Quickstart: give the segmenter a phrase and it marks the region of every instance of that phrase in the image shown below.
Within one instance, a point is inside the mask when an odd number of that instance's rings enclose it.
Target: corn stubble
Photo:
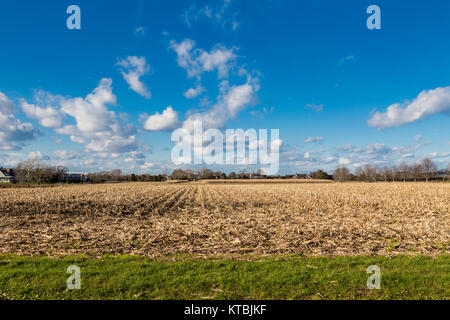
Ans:
[[[450,184],[438,183],[329,183],[240,183],[209,184],[205,183],[158,184],[154,183],[56,186],[52,188],[0,189],[0,252],[28,255],[66,255],[83,253],[89,255],[116,254],[132,254],[156,257],[178,254],[212,255],[253,254],[360,255],[391,255],[417,253],[432,255],[450,252]]]

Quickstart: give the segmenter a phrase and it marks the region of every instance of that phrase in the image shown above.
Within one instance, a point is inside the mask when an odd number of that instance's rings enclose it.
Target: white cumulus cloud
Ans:
[[[36,151],[34,152],[30,152],[28,156],[28,159],[37,160],[42,160],[46,161],[50,159],[50,157],[49,156],[44,154],[40,151]]]
[[[31,123],[23,122],[16,118],[14,114],[15,111],[14,104],[4,93],[0,92],[0,150],[6,151],[17,150],[21,149],[24,141],[34,139],[39,133],[39,131],[33,127]]]
[[[61,110],[74,118],[75,117],[77,129],[82,132],[90,132],[103,131],[107,129],[111,122],[115,117],[115,113],[107,109],[107,104],[116,104],[116,97],[112,91],[112,79],[102,79],[98,87],[85,98],[79,97],[63,101]]]
[[[202,122],[203,129],[216,128],[223,128],[228,120],[234,118],[239,112],[253,103],[256,98],[256,94],[259,89],[258,80],[249,78],[245,84],[232,86],[229,85],[228,81],[222,81],[219,88],[220,92],[217,103],[205,112],[191,114],[183,123],[183,128],[187,129],[191,133],[197,120]]]
[[[79,97],[70,99],[64,99],[61,103],[61,110],[75,119],[76,125],[67,125],[56,129],[56,133],[69,135],[73,142],[85,144],[86,150],[101,153],[101,152],[120,153],[133,151],[137,149],[136,140],[136,130],[134,126],[130,125],[122,125],[118,120],[115,112],[108,109],[107,105],[116,103],[116,97],[112,91],[112,80],[104,78],[100,82],[97,88],[91,93],[84,98]]]
[[[422,91],[412,102],[404,103],[395,103],[387,108],[386,112],[376,112],[367,122],[369,126],[381,129],[400,126],[423,119],[433,114],[450,111],[450,87],[442,87],[434,89]]]
[[[195,77],[199,78],[202,73],[206,72],[217,71],[219,78],[226,78],[230,70],[235,64],[237,56],[235,52],[237,49],[233,47],[229,49],[220,44],[214,46],[209,52],[199,48],[195,49],[195,42],[190,39],[186,39],[183,41],[178,43],[173,40],[170,43],[170,48],[176,52],[177,56],[177,63],[187,71],[188,77]]]
[[[206,90],[201,86],[200,85],[193,88],[191,88],[186,91],[183,95],[186,97],[184,98],[190,99],[194,98],[198,96],[204,92]]]
[[[150,66],[148,65],[145,57],[129,56],[127,58],[119,60],[116,65],[118,66],[123,77],[133,91],[148,99],[152,98],[151,97],[151,91],[147,87],[141,80],[140,78],[150,72]]]
[[[144,129],[150,131],[164,131],[168,130],[173,129],[178,125],[178,114],[170,105],[161,114],[157,113],[148,117],[144,124]]]
[[[22,98],[21,103],[22,109],[27,116],[31,118],[37,119],[42,126],[48,128],[55,128],[61,126],[62,120],[64,113],[50,106],[43,108],[39,107],[34,104],[29,104]]]

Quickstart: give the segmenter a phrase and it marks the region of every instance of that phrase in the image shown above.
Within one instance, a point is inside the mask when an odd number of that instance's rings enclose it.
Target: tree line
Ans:
[[[34,159],[30,159],[23,162],[20,162],[14,170],[14,182],[19,183],[34,183],[38,184],[61,183],[85,183],[83,182],[95,183],[137,181],[145,182],[158,181],[164,181],[165,177],[162,175],[155,175],[143,174],[139,175],[133,174],[123,174],[121,169],[116,169],[109,171],[105,171],[86,174],[70,174],[68,168],[61,166],[51,166]]]
[[[67,167],[61,166],[57,166],[55,167],[49,166],[35,159],[29,159],[29,160],[22,162],[18,164],[14,171],[14,181],[22,183],[36,183],[40,184],[47,183],[55,183],[63,181],[65,176],[68,171]]]
[[[385,181],[385,182],[392,181],[421,181],[425,180],[427,182],[431,179],[437,178],[438,174],[438,169],[436,164],[429,158],[424,158],[422,161],[409,164],[405,162],[400,163],[398,166],[390,166],[377,167],[370,164],[357,168],[353,175],[348,168],[344,166],[338,167],[333,174],[333,179],[340,182],[347,181],[364,181],[368,182]],[[450,165],[449,163],[444,179],[448,179],[450,169]]]
[[[188,181],[210,179],[323,179],[333,179],[340,182],[349,181],[364,181],[368,182],[385,181],[428,181],[437,178],[439,174],[436,164],[429,158],[422,159],[422,161],[410,164],[403,162],[396,166],[389,166],[378,167],[368,164],[357,168],[353,174],[346,166],[339,166],[331,175],[323,170],[319,170],[306,174],[267,176],[264,175],[262,170],[257,170],[253,172],[247,172],[243,170],[238,173],[234,172],[226,173],[219,171],[214,171],[205,167],[197,170],[191,169],[175,169],[169,174],[164,173],[156,175],[146,174],[124,174],[121,169],[91,173],[80,176],[70,174],[67,168],[63,166],[50,166],[35,159],[30,159],[18,164],[14,171],[14,182],[43,184],[48,183],[82,183],[86,182],[93,183],[120,182],[157,182],[169,180],[183,180]],[[444,179],[448,179],[450,168],[450,163],[444,175]]]
[[[166,176],[161,174],[157,175],[143,174],[123,174],[121,169],[116,169],[109,171],[104,171],[95,173],[91,173],[87,174],[87,182],[94,183],[117,182],[160,182],[166,180]]]

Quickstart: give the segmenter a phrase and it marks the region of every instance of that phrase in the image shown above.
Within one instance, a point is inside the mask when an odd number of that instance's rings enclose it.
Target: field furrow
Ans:
[[[240,253],[257,254],[300,253],[310,255],[391,255],[417,253],[436,255],[450,251],[450,184],[438,183],[329,183],[325,184],[307,183],[261,183],[194,183],[179,184],[155,183],[56,186],[51,188],[0,189],[0,252],[37,255],[72,254],[82,253],[96,255],[115,253],[160,256],[176,254],[224,255]]]

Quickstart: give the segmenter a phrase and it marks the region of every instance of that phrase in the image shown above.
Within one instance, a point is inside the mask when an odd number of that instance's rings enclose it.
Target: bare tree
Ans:
[[[17,182],[24,182],[28,183],[32,182],[32,180],[33,176],[32,176],[35,165],[37,160],[33,159],[30,159],[23,162],[20,162],[17,166],[15,172],[15,178]]]
[[[235,172],[231,172],[230,174],[229,172],[228,179],[236,179],[237,177],[236,173]]]
[[[358,180],[363,181],[367,180],[366,179],[365,171],[364,171],[362,167],[357,167],[355,171],[355,174],[358,179]]]
[[[419,163],[414,163],[414,164],[410,166],[410,172],[411,176],[414,180],[415,183],[418,179],[421,179],[423,168],[422,170],[422,165]]]
[[[427,183],[429,179],[433,177],[433,176],[437,170],[437,167],[435,163],[429,158],[426,158],[421,161],[422,171],[422,173],[426,180]]]
[[[399,172],[398,168],[394,165],[395,166],[392,166],[390,175],[393,182],[395,182],[398,177],[398,172]]]
[[[376,168],[369,164],[366,164],[363,169],[363,174],[366,182],[372,182],[376,181]]]
[[[33,182],[35,182],[39,184],[44,183],[48,183],[52,181],[54,172],[52,168],[43,164],[39,162],[37,162],[37,164],[33,171],[32,175],[33,177]]]
[[[187,179],[187,175],[185,171],[181,169],[175,169],[171,174],[171,178],[174,180],[182,180]]]
[[[115,169],[110,171],[110,175],[117,178],[118,177],[122,175],[122,170],[120,169]]]
[[[68,173],[68,168],[64,166],[59,166],[55,168],[55,178],[56,182],[63,182],[67,173]]]
[[[333,179],[340,182],[347,181],[348,181],[350,177],[350,173],[349,169],[344,166],[336,168],[336,169],[333,174]]]
[[[409,175],[409,166],[406,162],[401,162],[398,168],[399,172],[400,179],[404,182],[405,182]]]
[[[212,178],[214,174],[212,170],[205,167],[200,169],[199,168],[198,174],[200,179],[208,179]]]
[[[246,171],[245,169],[244,169],[240,171],[238,175],[240,179],[249,179],[249,175]]]
[[[189,168],[189,169],[186,170],[185,173],[186,171],[186,176],[188,180],[190,180],[196,178],[197,175],[196,174],[194,170]]]
[[[15,173],[15,178],[17,182],[36,183],[40,184],[43,183],[59,182],[63,181],[64,173],[67,172],[67,168],[63,167],[51,167],[43,163],[36,159],[30,159],[19,163],[16,168]]]
[[[384,167],[379,169],[379,174],[380,178],[386,182],[387,182],[390,176],[391,169],[389,167],[385,166]]]

